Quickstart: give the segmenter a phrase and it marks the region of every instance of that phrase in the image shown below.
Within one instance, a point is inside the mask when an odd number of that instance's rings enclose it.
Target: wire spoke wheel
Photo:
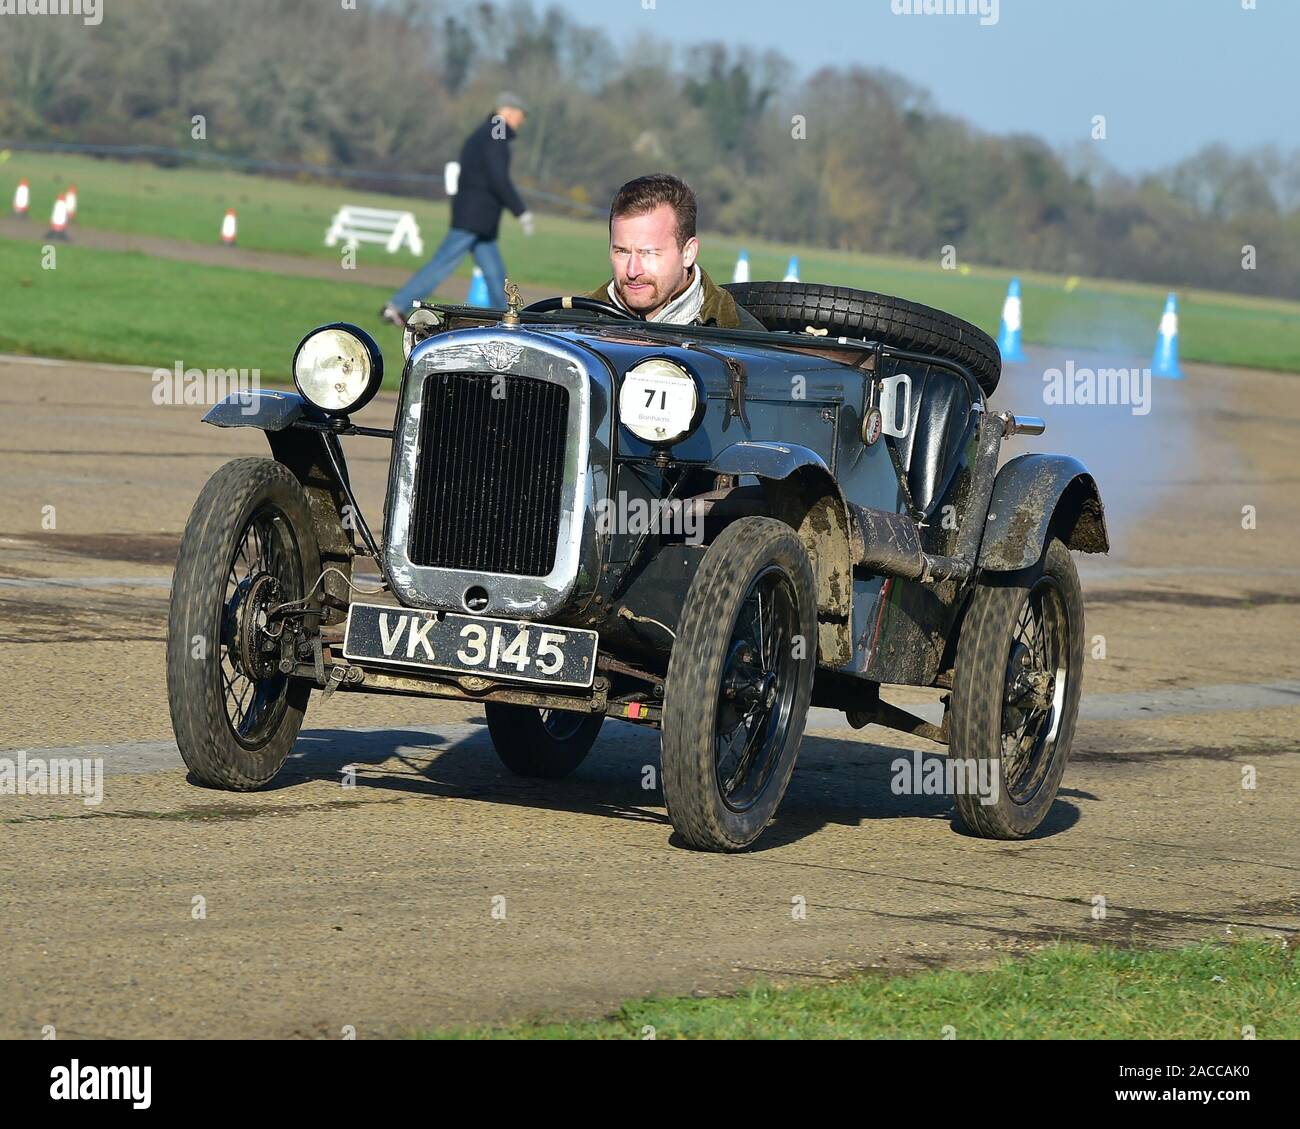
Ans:
[[[963,775],[978,785],[954,797],[958,817],[968,830],[987,838],[1020,839],[1036,831],[1055,802],[1073,738],[1081,690],[1083,657],[1083,599],[1071,552],[1058,539],[1052,539],[1037,566],[976,587],[960,629],[949,712],[950,754],[980,771]]]
[[[690,587],[679,621],[666,681],[662,737],[663,789],[672,824],[691,848],[734,852],[753,844],[770,821],[788,785],[798,751],[811,694],[817,646],[816,587],[809,555],[794,530],[775,519],[752,517],[732,522],[709,547]]]
[[[296,564],[298,551],[292,527],[285,515],[269,503],[251,515],[239,539],[227,576],[218,656],[228,723],[236,740],[255,748],[276,728],[284,710],[288,679],[277,671],[279,628],[270,627],[269,613],[278,604],[302,598],[302,577]]]
[[[289,622],[271,614],[284,603],[302,604],[320,574],[320,560],[314,525],[303,488],[288,468],[270,459],[239,459],[214,473],[197,501],[183,536],[174,576],[168,625],[167,668],[169,705],[181,755],[199,783],[236,791],[263,787],[279,771],[295,741],[310,696],[311,684],[280,672],[282,635]],[[305,623],[294,624],[295,647],[317,623],[309,607]]]
[[[604,715],[557,709],[545,709],[489,701],[484,707],[492,743],[501,761],[511,772],[524,777],[558,779],[568,775],[580,765],[592,748],[604,722]]]
[[[1001,764],[1002,783],[1016,803],[1026,802],[1041,785],[1059,736],[1062,707],[1068,687],[1068,644],[1069,620],[1060,586],[1050,577],[1042,577],[1028,593],[1012,641],[1006,675],[1006,693],[1004,701]]]
[[[793,675],[797,663],[787,643],[797,632],[797,604],[791,581],[781,570],[773,566],[756,577],[745,596],[729,645],[717,706],[716,749],[716,773],[723,800],[732,811],[747,811],[766,787],[787,733],[796,684]]]

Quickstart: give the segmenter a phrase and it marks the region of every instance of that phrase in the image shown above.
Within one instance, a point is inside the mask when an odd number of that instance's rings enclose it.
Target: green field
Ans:
[[[630,1039],[844,1038],[873,1039],[1241,1039],[1252,1032],[1259,1039],[1300,1039],[1300,956],[1276,941],[1245,941],[1224,945],[1202,945],[1175,951],[1134,951],[1061,944],[1018,960],[1005,960],[990,971],[938,971],[896,976],[869,975],[826,986],[781,988],[763,985],[729,998],[673,998],[629,1003],[608,1019],[578,1023],[538,1023],[433,1032],[429,1038]]]
[[[143,255],[91,250],[71,245],[59,247],[56,270],[42,270],[40,245],[0,239],[0,275],[7,280],[0,310],[0,352],[95,360],[171,369],[179,359],[186,368],[258,368],[266,382],[290,382],[293,350],[307,330],[324,323],[348,319],[372,332],[383,347],[391,385],[401,370],[400,333],[380,322],[376,314],[388,294],[383,289],[148,258]]]
[[[283,356],[316,310],[331,320],[345,316],[362,322],[386,295],[378,289],[262,275],[254,286],[246,273],[214,269],[187,271],[156,260],[124,270],[119,259],[96,269],[72,250],[77,269],[46,280],[60,308],[107,303],[100,335],[71,331],[65,319],[28,321],[29,305],[6,302],[0,310],[0,345],[30,352],[149,363],[154,342],[170,357],[209,347],[191,313],[200,302],[223,330],[215,346],[272,344]],[[97,159],[16,152],[0,168],[0,194],[9,199],[20,176],[32,182],[32,214],[42,223],[56,193],[74,182],[78,189],[80,226],[213,245],[226,207],[239,210],[241,247],[320,258],[338,257],[322,244],[331,215],[344,202],[408,208],[416,214],[430,251],[446,229],[447,203],[377,196],[337,187],[270,179],[200,167],[175,169]],[[966,275],[921,262],[750,241],[753,278],[781,277],[791,254],[800,255],[802,278],[891,293],[949,310],[995,333],[1009,272],[972,266]],[[1026,341],[1100,351],[1140,360],[1150,355],[1165,295],[1161,288],[1086,280],[1067,294],[1064,278],[1032,273],[1023,275]],[[1180,292],[1183,359],[1300,372],[1300,304],[1196,291]],[[589,289],[608,274],[603,223],[542,216],[534,239],[526,239],[509,216],[503,222],[502,247],[513,278],[527,285],[567,293]],[[729,280],[741,241],[705,234],[703,263],[717,278]],[[362,247],[360,261],[414,269],[418,261],[407,252],[390,257],[379,248]],[[186,319],[167,319],[165,309],[129,291],[139,283],[186,314]],[[443,297],[462,299],[470,267],[465,263]],[[16,255],[36,264],[35,250],[3,249],[7,279]],[[227,315],[241,322],[246,314],[264,326],[238,325],[234,341],[224,332]],[[121,270],[121,285],[91,290]]]

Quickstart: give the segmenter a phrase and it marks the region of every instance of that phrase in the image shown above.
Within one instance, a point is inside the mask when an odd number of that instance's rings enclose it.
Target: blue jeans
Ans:
[[[467,253],[472,253],[476,263],[483,272],[494,307],[504,309],[506,305],[505,286],[505,267],[497,242],[485,240],[475,233],[452,227],[430,260],[391,298],[391,303],[404,317],[408,315],[414,301],[424,299],[433,293],[454,271]]]

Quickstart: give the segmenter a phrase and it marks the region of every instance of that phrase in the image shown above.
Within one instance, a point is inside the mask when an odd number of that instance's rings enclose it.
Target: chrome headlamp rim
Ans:
[[[659,354],[654,354],[640,359],[626,370],[618,385],[619,423],[621,428],[639,442],[656,449],[665,449],[676,445],[690,438],[698,429],[703,420],[707,406],[707,398],[702,378],[695,370],[675,357]],[[633,377],[640,368],[651,364],[666,365],[694,386],[695,406],[691,418],[685,427],[673,437],[664,439],[646,438],[636,433],[625,421],[622,409],[622,395],[628,379]]]
[[[442,327],[445,319],[441,313],[429,306],[421,306],[414,309],[407,319],[403,334],[403,356],[408,360],[417,345]]]
[[[292,369],[295,388],[304,399],[319,410],[331,416],[346,417],[365,407],[376,395],[382,383],[384,368],[382,352],[374,339],[363,329],[351,323],[338,322],[320,326],[305,335],[299,343],[293,355]],[[303,386],[299,378],[299,360],[304,348],[313,340],[326,332],[340,332],[352,337],[361,345],[368,359],[369,365],[365,387],[353,401],[341,407],[325,406],[316,401]]]

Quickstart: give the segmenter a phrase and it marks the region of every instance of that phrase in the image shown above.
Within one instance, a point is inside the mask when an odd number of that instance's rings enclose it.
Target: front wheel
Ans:
[[[662,731],[663,790],[672,825],[693,849],[737,852],[754,842],[770,821],[788,785],[800,745],[815,672],[817,637],[815,580],[808,554],[794,529],[774,519],[750,517],[729,525],[708,549],[685,599],[668,668]]]
[[[271,613],[282,604],[304,600],[320,573],[319,551],[303,488],[287,467],[269,459],[242,459],[226,464],[213,475],[198,498],[182,539],[172,585],[167,642],[168,700],[178,747],[186,766],[204,785],[238,791],[254,790],[268,783],[282,766],[298,735],[310,694],[310,684],[293,681],[279,671],[279,635],[287,621],[274,621]]]
[[[964,621],[956,657],[950,709],[950,756],[964,760],[966,783],[954,797],[959,820],[969,832],[987,839],[1021,839],[1035,832],[1053,805],[1070,751],[1081,692],[1083,656],[1083,600],[1077,572],[1069,551],[1061,541],[1053,538],[1038,565],[1004,584],[978,587]]]

